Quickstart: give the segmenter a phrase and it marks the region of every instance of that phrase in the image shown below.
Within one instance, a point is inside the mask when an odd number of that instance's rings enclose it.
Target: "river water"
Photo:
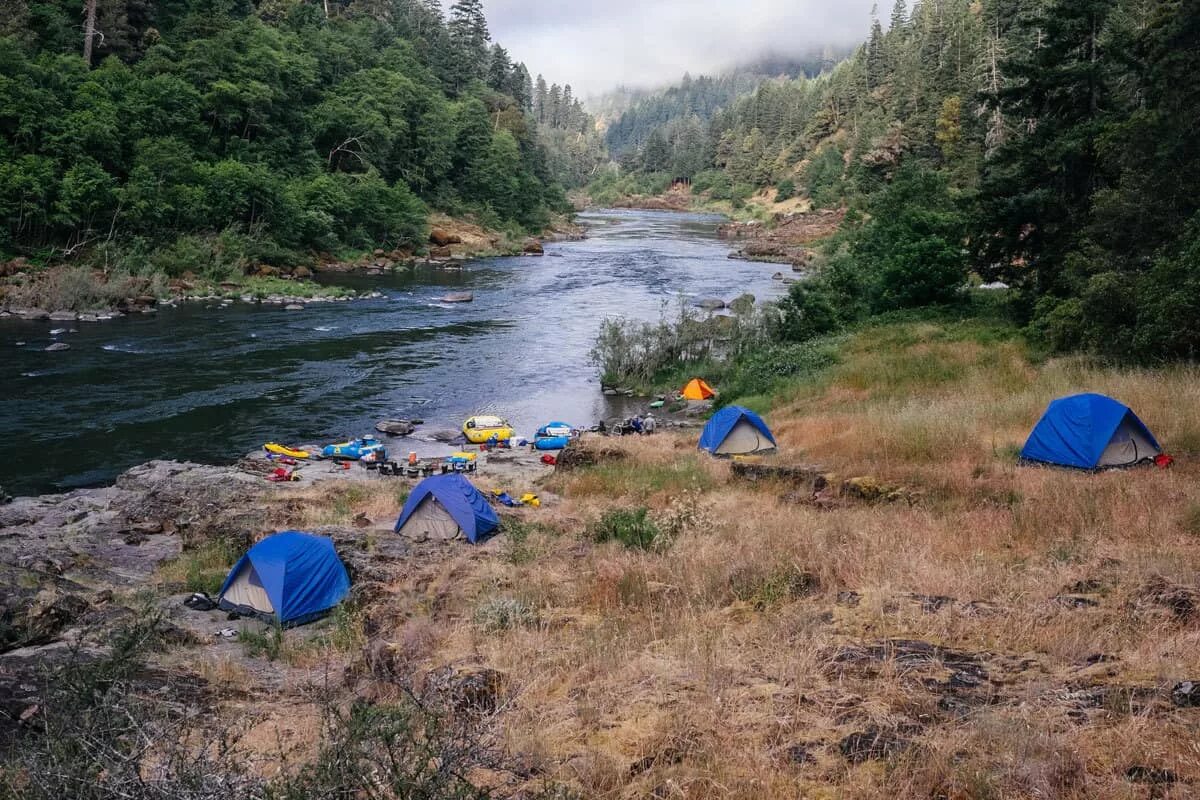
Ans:
[[[523,436],[551,419],[582,426],[624,410],[602,394],[588,354],[602,319],[614,315],[654,320],[683,295],[689,300],[752,293],[761,300],[777,296],[783,287],[770,279],[777,266],[727,259],[729,247],[716,239],[717,216],[620,210],[583,213],[588,240],[546,245],[546,256],[471,261],[462,271],[428,270],[398,276],[338,276],[339,282],[384,293],[381,299],[311,305],[303,312],[239,303],[227,306],[193,303],[102,323],[0,321],[0,486],[17,495],[105,483],[130,466],[155,458],[227,463],[269,441],[292,443],[328,442],[373,433],[374,423],[383,418],[420,417],[426,421],[417,435],[460,427],[464,418],[479,411],[506,415]],[[433,443],[395,439],[392,451],[441,452]],[[436,298],[453,291],[473,291],[474,303],[446,305]],[[70,343],[68,351],[43,352],[53,340]],[[77,330],[51,336],[57,327]]]

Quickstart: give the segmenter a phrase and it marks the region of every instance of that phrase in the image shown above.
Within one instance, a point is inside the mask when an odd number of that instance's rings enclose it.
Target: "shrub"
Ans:
[[[841,324],[833,298],[833,294],[825,283],[819,280],[797,282],[790,287],[786,297],[779,302],[780,317],[774,333],[779,340],[794,342],[802,342],[837,330]]]
[[[239,630],[238,639],[244,646],[247,656],[254,657],[265,655],[269,661],[274,661],[280,657],[284,647],[284,638],[282,626],[274,625],[264,630],[257,630],[245,627]]]
[[[535,525],[516,520],[507,520],[504,526],[505,542],[505,557],[508,562],[514,565],[526,564],[534,560],[537,554],[537,550],[529,540],[530,536],[536,529]]]
[[[867,278],[866,288],[871,311],[878,312],[948,303],[957,300],[966,280],[966,256],[963,247],[966,222],[948,191],[945,177],[937,173],[905,166],[885,190],[874,197],[869,207],[871,217],[853,237],[850,250],[854,260]]]
[[[793,179],[783,179],[776,186],[776,202],[782,202],[793,198],[796,194],[796,187]]]
[[[536,624],[538,615],[524,600],[512,597],[496,597],[485,601],[476,608],[473,619],[475,625],[488,632],[499,632]]]
[[[666,537],[654,521],[650,518],[648,509],[644,507],[629,509],[615,509],[605,512],[601,518],[590,527],[589,533],[593,541],[600,543],[611,541],[621,542],[626,548],[648,550],[661,548],[667,544]]]

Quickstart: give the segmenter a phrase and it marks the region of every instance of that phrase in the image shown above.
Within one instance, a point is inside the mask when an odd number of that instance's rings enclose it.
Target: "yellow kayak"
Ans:
[[[263,446],[264,450],[269,453],[286,456],[298,459],[307,459],[311,456],[308,451],[293,449],[277,443],[268,443]]]
[[[494,416],[474,416],[465,421],[462,430],[468,441],[474,444],[483,444],[494,438],[498,440],[505,440],[515,437],[515,432],[504,419]]]

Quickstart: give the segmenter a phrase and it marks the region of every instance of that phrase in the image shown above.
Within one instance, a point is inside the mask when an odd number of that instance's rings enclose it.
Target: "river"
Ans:
[[[525,436],[550,419],[585,425],[623,410],[619,401],[604,397],[588,355],[601,321],[610,315],[655,319],[682,294],[690,301],[752,292],[759,300],[777,296],[783,288],[770,278],[776,266],[727,259],[729,247],[716,238],[717,216],[618,210],[580,214],[590,233],[587,240],[546,245],[546,256],[471,261],[462,271],[428,270],[383,277],[338,276],[338,282],[383,293],[380,299],[310,305],[303,312],[241,303],[225,306],[195,303],[100,323],[0,321],[0,486],[17,495],[107,483],[127,467],[157,458],[226,463],[270,440],[291,443],[327,442],[372,433],[375,422],[384,418],[421,417],[420,435],[440,429],[457,429],[472,412],[500,413]],[[396,439],[392,451],[438,452],[432,443]],[[473,304],[444,304],[436,299],[450,291],[473,291]],[[69,343],[69,351],[44,352],[52,340]],[[51,336],[57,327],[76,330]]]

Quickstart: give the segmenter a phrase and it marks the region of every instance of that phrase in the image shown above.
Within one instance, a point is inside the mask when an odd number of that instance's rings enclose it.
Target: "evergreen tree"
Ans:
[[[489,56],[489,61],[487,73],[487,83],[489,87],[498,92],[507,92],[511,94],[512,84],[512,75],[513,67],[507,51],[497,43],[492,46]]]
[[[978,238],[984,258],[1011,279],[1030,279],[1037,294],[1065,292],[1063,271],[1068,254],[1078,243],[1079,234],[1088,227],[1092,198],[1104,183],[1097,148],[1111,104],[1107,68],[1102,51],[1104,25],[1116,0],[1051,0],[1039,22],[1044,34],[1042,45],[1026,56],[1012,59],[1005,66],[1017,83],[1000,91],[999,100],[1017,117],[1026,121],[1026,132],[1005,145],[985,166],[982,185],[983,229]]]
[[[490,36],[482,6],[482,0],[457,0],[451,5],[448,25],[449,39],[455,50],[455,55],[460,61],[454,75],[454,89],[461,92],[472,79],[484,79],[488,63]]]
[[[547,83],[541,73],[537,77],[533,97],[533,109],[534,115],[539,122],[543,123],[547,123],[548,93]]]

